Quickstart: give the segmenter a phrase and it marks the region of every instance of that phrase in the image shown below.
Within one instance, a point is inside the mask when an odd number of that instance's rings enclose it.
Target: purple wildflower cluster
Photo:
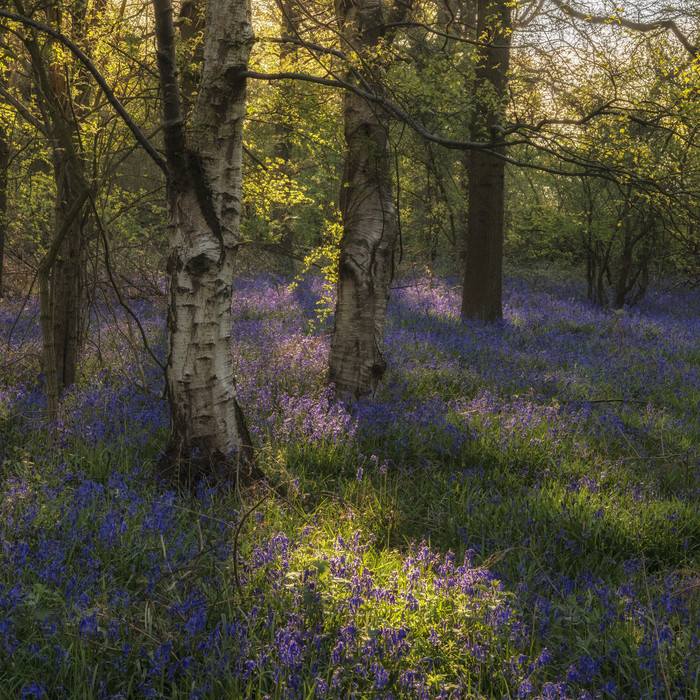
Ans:
[[[457,285],[448,281],[417,279],[392,294],[386,338],[387,374],[375,400],[352,408],[333,403],[324,381],[330,329],[310,322],[322,293],[320,281],[290,287],[268,276],[239,282],[234,295],[233,356],[241,399],[261,454],[295,455],[280,467],[294,486],[282,500],[273,495],[240,522],[247,509],[224,491],[204,487],[189,501],[151,482],[145,470],[164,442],[167,417],[160,374],[147,353],[133,344],[125,319],[107,308],[92,311],[85,375],[64,398],[56,446],[41,442],[43,396],[38,376],[38,328],[33,300],[7,339],[21,300],[0,302],[0,341],[7,347],[0,373],[0,669],[7,697],[214,697],[551,698],[696,698],[699,692],[700,616],[698,610],[700,390],[700,300],[697,289],[650,294],[635,310],[611,312],[593,307],[568,281],[539,278],[507,280],[504,320],[499,324],[460,323]],[[154,352],[164,355],[162,311],[143,302],[137,310]]]

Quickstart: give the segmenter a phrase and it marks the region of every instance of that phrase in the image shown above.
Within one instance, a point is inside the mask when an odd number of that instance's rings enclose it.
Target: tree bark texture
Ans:
[[[356,95],[346,91],[344,95],[343,110],[346,150],[343,185],[340,198],[344,230],[340,245],[335,321],[329,361],[329,381],[335,384],[336,395],[343,398],[357,398],[374,392],[386,368],[382,353],[383,349],[387,306],[393,273],[393,254],[397,235],[395,197],[392,180],[386,116]],[[367,56],[379,43],[383,26],[382,7],[379,0],[340,0],[335,5],[341,31],[348,42],[371,66],[372,58]],[[377,91],[380,86],[367,71],[365,77]]]
[[[472,150],[466,157],[469,190],[467,231],[466,229],[464,280],[461,313],[463,318],[493,321],[502,318],[502,272],[504,221],[504,188],[505,162],[492,153]],[[475,84],[475,115],[472,126],[472,140],[497,142],[501,136],[495,128],[503,116],[503,102],[507,85],[511,35],[511,10],[509,0],[478,0],[477,36],[481,42]],[[501,148],[493,147],[498,153]]]
[[[84,293],[85,243],[83,232],[84,218],[76,215],[62,243],[52,269],[50,289],[53,323],[54,352],[59,392],[75,383],[78,369],[83,327],[82,304]],[[72,165],[61,150],[55,150],[54,158],[56,193],[54,236],[61,227],[69,210],[84,190],[82,181],[76,174]]]
[[[69,89],[65,78],[64,67],[58,64],[55,55],[47,60],[46,51],[54,48],[52,39],[41,45],[37,32],[24,33],[22,41],[27,51],[36,89],[33,94],[43,119],[39,120],[19,104],[19,110],[26,120],[48,139],[52,152],[56,188],[54,230],[47,244],[47,251],[39,265],[37,276],[39,281],[42,337],[42,358],[47,400],[46,416],[48,424],[55,424],[58,417],[60,390],[75,382],[82,335],[82,312],[83,242],[79,215],[89,196],[89,190],[80,156],[76,119],[69,105]],[[48,21],[60,29],[60,12],[54,7],[46,7]],[[3,69],[0,80],[5,98],[14,104],[13,98],[6,92],[7,78]],[[25,13],[21,0],[15,0],[14,6],[22,19]],[[5,201],[4,182],[2,196],[2,209],[4,218]],[[50,33],[56,30],[46,26]]]
[[[76,201],[85,202],[84,194],[88,189],[84,164],[81,158],[76,120],[72,112],[63,67],[53,62],[46,65],[44,53],[34,37],[25,39],[37,86],[37,100],[43,116],[43,121],[51,143],[56,191],[54,223],[54,241],[59,231],[64,231],[62,241],[51,267],[49,289],[51,304],[51,317],[57,392],[71,386],[76,378],[82,339],[82,308],[85,259],[85,245],[83,233],[83,219],[73,215],[69,229],[65,231],[64,220]],[[60,13],[53,8],[46,12],[53,25],[60,26]],[[49,322],[47,310],[44,319]]]
[[[167,340],[168,356],[166,379],[170,410],[170,440],[160,466],[168,480],[191,485],[203,479],[240,478],[242,466],[250,474],[252,462],[251,440],[238,401],[231,357],[230,334],[232,289],[242,194],[242,129],[245,112],[245,83],[235,76],[246,68],[253,33],[246,3],[239,0],[210,0],[207,4],[204,55],[202,75],[189,133],[186,141],[175,64],[174,37],[171,0],[154,0],[159,66],[164,103],[164,134],[169,177],[168,188],[169,235]]]
[[[39,266],[37,273],[39,284],[40,308],[40,318],[42,333],[42,359],[44,367],[47,405],[46,412],[47,423],[51,426],[55,426],[58,420],[60,387],[54,336],[55,320],[54,310],[56,303],[52,296],[50,281],[51,274],[55,267],[57,258],[79,215],[89,196],[89,190],[85,187],[80,192],[65,213],[46,253]]]

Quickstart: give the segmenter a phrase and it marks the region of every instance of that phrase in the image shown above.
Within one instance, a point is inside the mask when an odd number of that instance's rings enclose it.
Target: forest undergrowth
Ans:
[[[459,321],[459,290],[451,280],[408,277],[396,283],[388,316],[385,379],[375,397],[353,407],[335,404],[324,384],[331,319],[317,320],[324,293],[318,280],[296,286],[262,275],[236,284],[232,350],[241,397],[266,482],[245,490],[201,485],[196,494],[175,493],[156,481],[152,468],[166,440],[167,414],[162,377],[124,313],[106,301],[92,307],[81,380],[65,397],[53,446],[41,418],[45,400],[38,377],[40,345],[37,304],[31,300],[18,322],[19,296],[0,301],[3,359],[0,365],[0,698],[8,698],[641,698],[700,699],[700,289],[660,288],[632,310],[611,311],[593,306],[567,277],[528,274],[506,279],[504,321],[493,325]],[[164,354],[163,309],[158,300],[132,302],[156,355]]]

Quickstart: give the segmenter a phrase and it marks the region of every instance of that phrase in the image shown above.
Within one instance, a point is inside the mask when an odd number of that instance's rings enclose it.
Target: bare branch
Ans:
[[[612,107],[616,100],[611,100],[594,109],[579,119],[543,119],[529,129],[536,131],[542,130],[545,126],[556,125],[582,126],[596,117],[608,114],[608,110]]]
[[[533,9],[523,17],[513,22],[514,29],[522,29],[529,25],[535,18],[540,12],[544,4],[545,0],[539,0],[536,5]]]
[[[593,15],[575,10],[564,0],[551,0],[551,2],[561,10],[573,18],[597,25],[617,24],[628,29],[645,33],[660,29],[669,30],[675,35],[681,44],[693,57],[698,57],[699,48],[692,44],[684,33],[679,28],[673,20],[659,20],[651,22],[637,22],[626,19],[619,14],[612,16]]]

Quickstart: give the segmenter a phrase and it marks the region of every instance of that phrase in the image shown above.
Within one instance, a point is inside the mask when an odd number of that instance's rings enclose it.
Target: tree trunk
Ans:
[[[504,224],[504,187],[505,161],[492,153],[473,151],[467,157],[469,205],[465,247],[466,253],[461,313],[463,318],[493,321],[502,318],[502,271]],[[475,116],[472,127],[472,140],[497,142],[501,136],[495,128],[502,117],[509,61],[511,32],[510,3],[506,0],[478,0],[477,36],[485,44],[479,48],[480,58],[476,71],[475,92]],[[495,152],[502,152],[499,148],[494,147]]]
[[[482,151],[472,151],[468,156],[469,188],[466,257],[461,313],[463,318],[486,321],[490,322],[502,318],[502,270],[503,248],[504,206],[504,162],[493,155]]]
[[[186,143],[175,60],[174,35],[171,0],[154,0],[159,69],[164,105],[163,123],[168,170],[168,209],[169,235],[167,339],[168,353],[166,380],[170,411],[170,440],[159,468],[169,481],[191,486],[204,479],[233,479],[252,474],[252,444],[238,400],[231,358],[230,334],[232,285],[241,205],[242,170],[241,165],[243,120],[245,115],[245,82],[235,76],[246,69],[253,33],[245,1],[211,0],[207,3],[204,55],[202,78]]]
[[[51,308],[43,310],[44,323],[52,323],[53,351],[57,393],[72,385],[76,378],[82,338],[82,308],[84,264],[84,245],[81,216],[72,215],[69,229],[64,226],[68,212],[73,212],[76,201],[85,202],[88,188],[84,163],[79,153],[80,149],[76,122],[62,65],[52,62],[47,66],[42,48],[32,34],[23,40],[29,54],[37,88],[37,101],[43,115],[44,128],[51,144],[56,190],[54,225],[54,235],[50,248],[54,251],[50,268],[43,267],[43,275],[50,275],[48,280]],[[60,12],[53,7],[47,10],[47,17],[51,23],[60,28],[61,20]],[[61,230],[62,241],[57,251],[52,244]],[[44,356],[44,372],[49,363]],[[58,400],[58,396],[49,399],[49,403]],[[47,393],[53,383],[47,383]],[[17,3],[18,9],[22,13],[21,4]]]
[[[2,299],[4,291],[3,271],[4,265],[4,253],[7,224],[7,191],[9,156],[9,146],[7,138],[7,133],[4,126],[0,126],[0,299]]]
[[[294,250],[294,233],[291,224],[289,207],[278,202],[273,208],[272,215],[277,240],[283,254],[280,261],[281,271],[290,278],[294,273],[294,263],[292,257]],[[288,177],[292,175],[290,165],[292,147],[290,127],[286,119],[275,124],[275,133],[274,156],[280,163],[280,169],[283,175]],[[280,30],[280,39],[294,39],[298,37],[299,29],[301,23],[300,10],[295,0],[278,0],[277,4],[281,13]],[[279,71],[297,70],[298,49],[296,45],[289,43],[281,43],[279,49]],[[292,97],[289,84],[283,82],[277,88],[278,97],[281,113],[285,114],[286,106]]]
[[[619,309],[623,307],[627,301],[627,295],[632,289],[636,280],[633,277],[633,248],[631,228],[634,220],[632,213],[628,212],[623,225],[624,231],[622,246],[618,268],[616,276],[614,294],[614,304],[615,308]]]
[[[70,387],[76,380],[82,336],[82,305],[84,284],[85,250],[83,231],[83,217],[76,216],[61,246],[51,272],[50,295],[51,295],[54,351],[58,390]],[[66,218],[67,213],[83,191],[83,186],[73,171],[72,165],[61,150],[57,149],[54,154],[54,163],[56,174],[55,232],[59,230]]]
[[[66,239],[73,228],[75,222],[88,198],[89,193],[87,188],[83,188],[66,211],[56,231],[48,249],[38,268],[37,275],[39,283],[40,303],[40,317],[42,333],[42,359],[44,367],[47,403],[46,418],[48,424],[55,426],[58,418],[60,386],[58,382],[59,374],[57,370],[57,363],[54,334],[55,323],[54,310],[57,305],[52,298],[50,286],[50,277],[60,251],[63,247]]]
[[[373,393],[386,368],[386,364],[382,355],[388,298],[393,274],[393,255],[397,232],[394,189],[392,181],[386,118],[354,93],[344,92],[343,112],[346,147],[344,179],[340,197],[344,229],[340,245],[335,323],[329,361],[329,381],[334,383],[337,396],[356,398]],[[358,0],[354,3],[337,3],[336,9],[341,30],[348,41],[359,52],[378,46],[383,26],[381,3],[376,0]]]

